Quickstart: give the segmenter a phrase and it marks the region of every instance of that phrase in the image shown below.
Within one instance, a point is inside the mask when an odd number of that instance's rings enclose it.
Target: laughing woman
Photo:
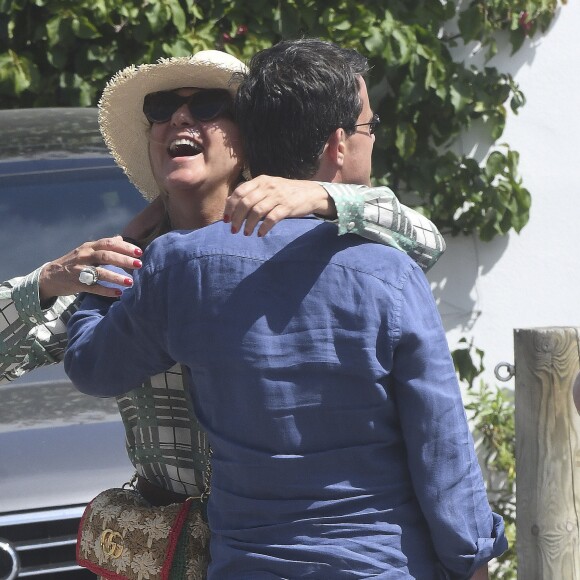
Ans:
[[[238,128],[231,115],[232,98],[236,92],[235,74],[245,69],[243,64],[232,56],[218,51],[202,51],[189,58],[162,59],[156,64],[129,67],[116,74],[105,89],[100,104],[99,120],[104,139],[119,166],[151,204],[117,237],[90,242],[24,276],[0,284],[0,330],[4,339],[0,362],[0,382],[9,381],[34,368],[61,361],[66,343],[66,322],[77,307],[76,295],[83,291],[114,299],[120,291],[97,284],[103,281],[127,286],[128,275],[102,267],[107,264],[127,269],[139,267],[141,253],[152,239],[173,229],[198,229],[221,219],[231,222],[232,232],[264,235],[284,217],[315,214],[321,219],[337,220],[339,234],[350,232],[381,243],[392,245],[410,254],[426,270],[434,264],[446,247],[436,227],[422,216],[400,204],[389,189],[287,180],[265,176],[245,181],[243,149]],[[182,370],[178,365],[166,373],[151,378],[142,387],[116,399],[126,431],[127,451],[136,471],[136,488],[151,505],[166,505],[183,501],[189,496],[198,496],[208,478],[208,445],[197,423]],[[206,562],[188,561],[187,578],[203,577]],[[35,318],[44,322],[38,326],[30,321]]]

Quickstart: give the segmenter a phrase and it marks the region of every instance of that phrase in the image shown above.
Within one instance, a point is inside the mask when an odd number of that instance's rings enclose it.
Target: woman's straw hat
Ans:
[[[208,89],[224,89],[229,91],[234,97],[239,84],[239,73],[245,73],[246,67],[242,62],[228,53],[215,50],[201,51],[190,57],[163,58],[154,64],[132,65],[116,73],[106,86],[99,103],[99,126],[105,142],[117,163],[147,200],[151,201],[159,195],[160,189],[154,177],[149,160],[148,145],[148,132],[150,126],[142,110],[145,95],[154,92],[189,87]]]

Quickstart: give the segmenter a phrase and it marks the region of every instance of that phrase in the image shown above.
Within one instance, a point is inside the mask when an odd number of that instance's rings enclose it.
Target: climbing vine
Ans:
[[[245,60],[257,51],[281,39],[316,35],[359,50],[368,56],[373,66],[369,81],[373,105],[382,118],[374,158],[374,176],[376,183],[388,183],[409,205],[418,206],[445,231],[453,234],[475,232],[485,241],[511,230],[520,231],[528,220],[531,198],[518,173],[518,154],[507,145],[493,147],[493,152],[482,162],[454,151],[453,145],[458,136],[478,121],[495,144],[501,137],[509,110],[516,113],[526,100],[513,78],[491,66],[475,67],[453,58],[453,50],[461,43],[478,43],[488,60],[498,51],[497,35],[508,35],[512,51],[519,51],[527,37],[546,31],[558,7],[558,0],[404,0],[355,2],[351,0],[253,0],[249,3],[232,0],[0,0],[0,97],[3,108],[53,106],[94,106],[104,85],[114,72],[130,63],[151,62],[162,56],[185,55],[207,47],[225,50]]]

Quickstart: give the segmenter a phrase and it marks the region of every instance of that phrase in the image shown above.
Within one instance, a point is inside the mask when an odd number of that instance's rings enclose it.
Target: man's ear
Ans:
[[[332,133],[328,139],[324,149],[323,154],[328,156],[327,160],[339,170],[343,167],[346,151],[346,134],[343,128],[338,128]]]
[[[333,182],[340,181],[341,172],[345,159],[345,154],[346,148],[345,139],[346,135],[343,129],[336,129],[329,137],[325,144],[322,152],[319,158],[318,169],[315,176],[315,180],[322,181]]]

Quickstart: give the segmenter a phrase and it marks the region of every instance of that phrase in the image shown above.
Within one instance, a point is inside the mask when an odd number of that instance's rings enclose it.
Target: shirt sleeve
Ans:
[[[339,234],[352,233],[376,242],[396,248],[408,254],[424,271],[428,271],[445,251],[445,242],[437,227],[428,219],[416,211],[400,203],[390,188],[320,182],[335,203],[337,210]]]
[[[38,286],[41,267],[26,276],[11,279],[0,284],[0,383],[14,380],[25,373],[38,367],[56,363],[62,360],[67,340],[66,325],[71,314],[76,309],[75,296],[59,297],[49,309],[42,309],[39,297]]]
[[[507,548],[502,518],[491,511],[464,409],[460,390],[441,321],[428,283],[418,268],[414,267],[404,285],[393,331],[393,366],[391,387],[395,398],[407,451],[409,468],[416,495],[428,525],[435,549],[442,567],[450,578],[470,578],[475,571],[491,559],[502,554]]]
[[[167,335],[167,318],[164,314],[166,306],[151,297],[164,295],[162,291],[158,293],[151,287],[155,285],[155,278],[144,268],[134,273],[134,286],[125,291],[119,300],[112,301],[95,295],[87,294],[83,299],[77,312],[71,317],[68,327],[68,344],[64,359],[65,371],[78,390],[91,396],[106,397],[122,395],[139,386],[149,378],[171,368],[176,362],[169,356],[164,339]]]

